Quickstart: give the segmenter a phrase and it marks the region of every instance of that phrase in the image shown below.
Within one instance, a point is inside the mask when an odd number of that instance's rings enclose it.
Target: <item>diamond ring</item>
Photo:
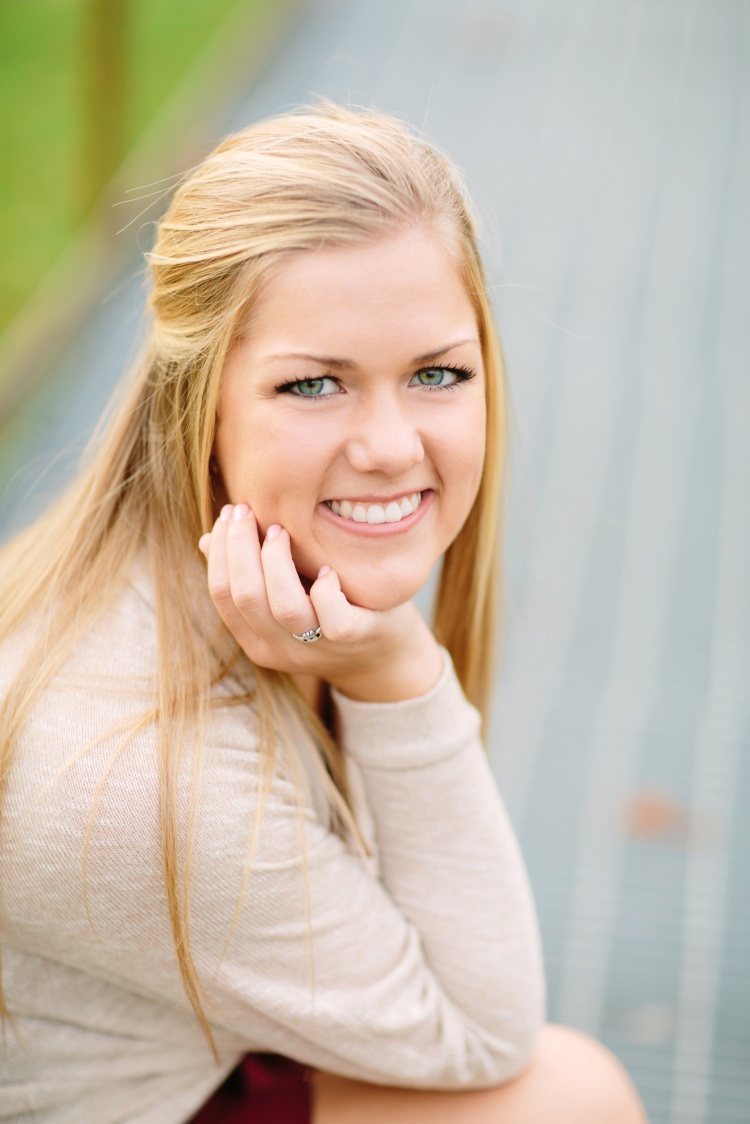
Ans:
[[[293,638],[304,643],[314,643],[321,639],[322,634],[320,625],[316,628],[307,630],[301,634],[291,634]]]

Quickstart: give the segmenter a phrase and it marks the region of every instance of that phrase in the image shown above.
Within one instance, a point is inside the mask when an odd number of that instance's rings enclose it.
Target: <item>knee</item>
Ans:
[[[528,1079],[544,1091],[544,1098],[550,1097],[557,1105],[553,1118],[560,1124],[642,1124],[647,1124],[647,1119],[639,1097],[625,1069],[612,1053],[594,1039],[574,1029],[549,1023],[542,1031],[536,1050],[528,1069],[519,1080]]]

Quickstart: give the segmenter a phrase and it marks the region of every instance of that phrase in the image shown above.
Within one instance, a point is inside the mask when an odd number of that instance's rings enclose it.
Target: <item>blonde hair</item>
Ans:
[[[476,311],[486,373],[487,451],[479,493],[464,526],[444,557],[434,616],[435,636],[448,648],[467,697],[485,714],[492,677],[496,598],[499,587],[499,527],[505,442],[505,403],[502,361],[465,191],[453,165],[393,116],[323,104],[249,127],[226,139],[177,188],[150,253],[152,329],[142,354],[76,480],[47,513],[0,552],[0,642],[33,617],[44,625],[0,707],[0,796],[14,745],[37,697],[72,649],[81,630],[122,587],[136,554],[144,549],[154,582],[159,659],[153,719],[157,725],[163,867],[177,960],[186,993],[213,1048],[187,931],[192,828],[184,845],[179,840],[176,786],[188,733],[202,730],[217,680],[228,673],[237,650],[227,633],[221,650],[196,630],[191,609],[198,539],[214,522],[209,470],[221,374],[228,354],[268,272],[283,255],[341,243],[374,240],[414,226],[429,225],[450,252]],[[257,668],[253,701],[261,718],[262,748],[270,771],[273,767],[273,729],[286,725],[305,730],[336,779],[341,777],[335,745],[284,675]],[[8,1014],[0,991],[0,1012]]]

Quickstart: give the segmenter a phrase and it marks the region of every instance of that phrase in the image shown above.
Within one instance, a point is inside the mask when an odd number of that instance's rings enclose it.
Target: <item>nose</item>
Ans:
[[[423,461],[425,453],[421,437],[414,418],[410,416],[408,404],[400,401],[396,395],[377,395],[367,402],[362,402],[353,419],[350,432],[346,442],[346,454],[350,464],[358,472],[380,473],[389,477],[395,477]]]

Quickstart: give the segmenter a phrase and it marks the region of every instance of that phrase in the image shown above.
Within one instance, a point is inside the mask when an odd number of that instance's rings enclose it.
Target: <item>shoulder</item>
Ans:
[[[141,675],[154,668],[156,649],[156,629],[153,605],[145,595],[148,585],[147,576],[140,562],[138,568],[129,573],[111,598],[105,600],[92,621],[78,629],[72,628],[69,651],[60,666],[58,674],[64,676],[89,670],[110,675]],[[46,621],[31,617],[14,633],[0,642],[0,692],[6,690],[34,648],[48,632]]]
[[[160,689],[163,650],[170,645],[170,636],[159,636],[159,627],[169,629],[168,614],[157,612],[158,593],[145,557],[141,554],[111,597],[105,601],[93,619],[75,633],[68,652],[38,694],[14,754],[17,765],[33,763],[33,774],[55,776],[84,754],[90,780],[98,782],[106,775],[114,789],[126,769],[141,791],[158,789],[159,730],[158,707],[165,694]],[[205,725],[198,731],[189,715],[176,744],[169,746],[173,763],[179,763],[180,787],[192,788],[195,746],[201,744],[202,768],[211,783],[202,785],[204,799],[211,804],[215,784],[227,797],[258,788],[259,719],[253,698],[254,670],[247,658],[225,659],[223,628],[206,591],[205,598],[195,597],[192,603],[196,642],[210,647],[218,665],[231,668],[211,684]],[[4,696],[44,633],[41,623],[31,621],[0,646],[0,696]],[[293,802],[284,782],[293,779],[297,769],[283,750],[295,750],[279,739],[273,772],[286,799]],[[191,573],[191,589],[200,590],[200,580],[202,573]],[[42,758],[49,767],[37,771]]]

